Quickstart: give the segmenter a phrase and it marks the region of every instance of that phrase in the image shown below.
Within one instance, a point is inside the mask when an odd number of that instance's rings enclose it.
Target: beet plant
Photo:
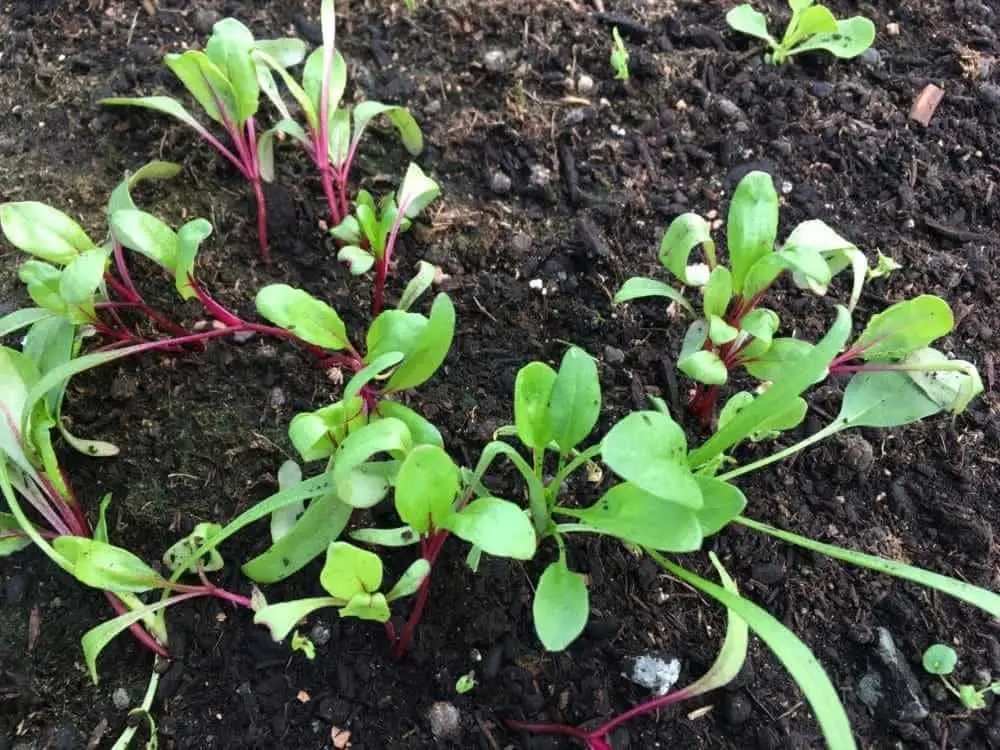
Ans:
[[[161,95],[136,98],[114,97],[101,100],[104,105],[142,107],[174,117],[192,129],[233,165],[252,186],[257,208],[258,237],[262,260],[269,264],[266,203],[262,182],[273,178],[273,137],[258,136],[255,118],[259,110],[261,88],[254,53],[263,53],[287,66],[299,65],[305,55],[305,44],[297,39],[256,40],[250,30],[236,19],[226,18],[217,22],[204,51],[194,50],[166,55],[165,64],[175,74],[209,119],[222,126],[230,140],[231,148],[219,140],[176,99]]]

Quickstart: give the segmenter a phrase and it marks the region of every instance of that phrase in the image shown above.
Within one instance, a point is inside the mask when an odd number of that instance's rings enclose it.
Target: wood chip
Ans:
[[[32,651],[36,645],[40,636],[41,620],[38,606],[32,608],[29,615],[27,648],[28,652]]]
[[[304,690],[300,690],[296,696],[298,701],[303,704],[307,703],[311,700],[311,696],[308,692]]]
[[[338,750],[343,750],[350,747],[351,732],[335,726],[331,728],[331,740],[334,748]]]
[[[944,95],[944,90],[933,84],[927,84],[915,100],[911,109],[910,118],[918,122],[926,127],[929,123]]]

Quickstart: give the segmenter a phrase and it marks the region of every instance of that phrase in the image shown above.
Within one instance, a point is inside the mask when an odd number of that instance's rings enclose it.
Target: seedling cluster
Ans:
[[[954,316],[945,301],[925,294],[890,305],[855,329],[852,314],[866,283],[899,267],[882,253],[873,269],[863,251],[818,219],[801,223],[779,244],[779,201],[770,175],[752,171],[738,183],[729,207],[725,248],[717,247],[710,223],[693,212],[674,219],[660,244],[659,261],[681,288],[650,278],[629,278],[614,301],[662,298],[690,319],[676,366],[694,382],[689,407],[700,420],[705,439],[693,441],[660,399],[616,419],[602,435],[593,435],[604,411],[599,372],[592,356],[570,345],[556,368],[540,360],[521,367],[513,386],[510,425],[499,428],[470,467],[455,461],[435,424],[397,397],[422,386],[445,362],[455,331],[456,308],[445,293],[435,295],[426,314],[413,311],[440,273],[424,261],[394,306],[386,305],[385,286],[398,237],[441,190],[413,163],[392,195],[350,194],[349,176],[359,142],[372,118],[386,116],[413,155],[423,140],[412,116],[400,107],[365,101],[345,108],[346,64],[335,47],[333,2],[322,0],[323,46],[309,54],[297,39],[256,41],[248,28],[229,18],[218,23],[205,50],[168,56],[167,64],[233,145],[224,145],[174,100],[163,97],[107,100],[166,112],[191,126],[253,183],[262,251],[268,250],[262,182],[274,178],[274,145],[286,136],[303,148],[315,164],[326,196],[339,261],[358,277],[374,268],[370,324],[352,333],[334,307],[302,290],[276,282],[255,292],[257,322],[240,316],[215,300],[197,277],[198,252],[213,230],[199,217],[175,229],[134,203],[130,191],[142,180],[172,178],[180,168],[167,162],[148,163],[115,188],[107,205],[107,233],[95,240],[67,214],[37,201],[0,204],[0,228],[8,242],[29,256],[19,273],[35,305],[0,317],[0,337],[23,332],[20,349],[0,347],[0,489],[10,512],[0,514],[0,556],[34,544],[80,583],[102,590],[118,615],[83,636],[84,658],[95,682],[100,651],[125,629],[164,659],[171,654],[164,609],[206,595],[252,611],[254,620],[307,659],[318,659],[317,646],[298,629],[311,612],[325,608],[382,626],[394,657],[404,658],[431,597],[434,571],[448,540],[462,540],[473,573],[484,555],[533,563],[533,626],[544,649],[561,652],[581,636],[590,615],[588,583],[580,573],[576,534],[597,534],[621,542],[728,609],[728,629],[716,662],[689,686],[656,697],[593,729],[510,721],[512,729],[572,736],[595,750],[610,749],[608,734],[627,720],[724,686],[741,671],[751,629],[773,650],[802,689],[831,748],[854,748],[845,712],[829,679],[802,641],[765,610],[744,598],[716,555],[708,554],[722,585],[699,577],[668,555],[699,552],[707,539],[734,523],[823,555],[923,585],[1000,616],[1000,597],[989,591],[912,566],[802,537],[747,517],[748,499],[735,481],[846,429],[899,427],[943,412],[960,414],[983,389],[976,368],[931,346],[954,328]],[[240,335],[271,336],[293,341],[321,367],[346,374],[338,400],[292,418],[287,438],[299,456],[278,468],[278,491],[223,525],[205,520],[163,552],[165,575],[109,539],[105,496],[92,526],[57,458],[52,435],[91,457],[113,456],[118,447],[72,435],[60,417],[68,381],[74,374],[138,353],[156,350],[195,355],[213,339]],[[823,298],[846,269],[851,275],[847,304],[826,307],[832,322],[817,342],[778,334],[789,325],[763,303],[784,275],[800,291]],[[213,324],[188,327],[147,303],[129,272],[129,252],[149,258],[172,280],[178,298],[197,302]],[[839,414],[823,428],[761,458],[743,463],[740,443],[773,441],[799,426],[808,411],[807,389],[828,379],[844,386]],[[208,579],[226,564],[219,547],[262,519],[269,522],[270,546],[242,566],[247,592],[224,591]],[[772,61],[809,48],[845,52],[822,35],[835,33],[823,7],[792,1],[794,17]],[[281,581],[322,557],[316,597],[270,602],[259,587]],[[998,687],[953,686],[946,678],[955,666],[955,653],[933,646],[924,662],[971,709]],[[758,383],[731,395],[717,412],[721,389],[739,369]],[[262,92],[281,117],[262,133],[255,122]],[[496,493],[495,469],[499,460],[513,468],[519,485]],[[388,526],[365,526],[363,510],[390,503]],[[156,671],[137,714],[148,721],[158,679]],[[627,55],[615,30],[617,68],[627,74]],[[454,684],[458,694],[476,687],[471,672]],[[748,29],[748,10],[737,8],[727,17]],[[399,548],[412,550],[410,560],[398,570]],[[125,748],[137,730],[132,725],[119,742]],[[287,70],[304,61],[300,82]],[[298,104],[293,113],[278,83]]]

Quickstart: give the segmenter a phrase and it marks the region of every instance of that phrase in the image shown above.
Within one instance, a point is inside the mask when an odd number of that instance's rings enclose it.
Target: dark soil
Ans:
[[[956,309],[958,325],[940,348],[978,363],[988,390],[965,414],[892,431],[864,430],[743,481],[751,516],[817,538],[901,559],[995,589],[999,562],[992,531],[1000,518],[1000,424],[994,366],[998,353],[1000,121],[1000,9],[978,0],[830,3],[839,14],[866,13],[878,24],[877,51],[849,64],[816,55],[775,70],[723,26],[728,2],[652,2],[425,2],[411,15],[397,4],[353,1],[338,29],[356,94],[409,105],[423,125],[429,146],[419,161],[444,187],[430,224],[407,237],[400,254],[399,277],[421,256],[444,267],[461,328],[446,367],[412,399],[440,427],[455,458],[471,464],[496,427],[509,422],[515,371],[533,358],[556,362],[569,341],[598,356],[607,410],[601,426],[663,393],[680,419],[686,384],[671,368],[684,326],[653,304],[613,308],[610,297],[626,277],[656,273],[656,247],[670,219],[686,210],[723,212],[735,181],[752,168],[769,170],[784,189],[783,233],[806,218],[821,218],[874,256],[876,248],[902,262],[903,270],[870,285],[856,320],[919,291],[942,295]],[[651,651],[680,658],[688,682],[710,665],[725,627],[721,609],[611,542],[572,547],[571,565],[589,575],[594,616],[583,637],[564,655],[543,652],[529,622],[532,585],[545,559],[524,566],[491,558],[476,576],[464,568],[461,546],[446,547],[415,647],[395,664],[379,628],[326,614],[309,619],[315,635],[330,634],[313,663],[275,643],[244,614],[213,603],[179,607],[170,620],[174,662],[163,677],[156,707],[163,749],[330,747],[331,727],[348,728],[354,749],[435,747],[427,716],[435,700],[453,701],[463,715],[456,747],[564,747],[504,730],[505,717],[589,722],[613,715],[645,697],[621,676],[625,658]],[[184,176],[141,192],[140,203],[172,220],[206,215],[217,229],[203,251],[199,275],[210,292],[250,316],[254,291],[272,279],[302,287],[333,302],[356,331],[365,321],[367,291],[336,264],[321,230],[323,195],[302,157],[282,150],[269,214],[276,264],[269,273],[258,262],[252,206],[240,178],[180,126],[154,115],[103,111],[96,103],[102,96],[178,92],[161,56],[184,45],[201,47],[215,18],[234,14],[263,37],[294,33],[317,43],[317,2],[205,2],[127,3],[120,0],[8,0],[0,6],[0,200],[45,200],[103,233],[103,202],[123,173],[156,156],[184,162]],[[75,378],[67,410],[78,433],[120,443],[121,457],[100,461],[66,455],[68,474],[93,516],[100,496],[112,491],[112,540],[156,561],[167,545],[201,520],[226,520],[274,490],[276,469],[291,451],[284,429],[294,413],[331,402],[338,388],[292,347],[255,338],[241,345],[216,341],[203,356],[145,356]],[[839,688],[862,748],[1000,748],[1000,708],[965,715],[922,676],[932,715],[916,725],[869,712],[855,697],[877,627],[887,627],[917,674],[922,649],[939,639],[956,644],[966,681],[1000,676],[999,625],[969,606],[733,528],[710,543],[749,597],[767,607],[811,645]],[[103,597],[59,573],[40,555],[28,551],[0,563],[0,748],[102,748],[126,723],[111,697],[121,687],[137,703],[152,661],[129,637],[120,638],[102,655],[100,686],[89,684],[78,638],[110,614]],[[634,722],[615,736],[615,748],[809,748],[823,745],[815,720],[779,663],[755,640],[745,673],[731,686],[699,703]],[[360,166],[361,183],[383,189],[402,174],[406,158],[394,139],[371,134]],[[830,317],[829,306],[778,295],[787,330],[815,334]],[[237,565],[262,549],[266,533],[257,528],[228,544],[222,582],[246,592]],[[927,82],[945,88],[944,101],[927,128],[908,120],[911,102]],[[632,81],[614,82],[607,60],[614,22],[631,50]],[[0,264],[0,314],[22,303],[9,247]],[[267,592],[273,600],[318,594],[315,566]],[[817,392],[803,435],[836,408],[838,383]],[[141,285],[169,305],[170,289],[151,268],[137,267]],[[479,685],[456,697],[456,677],[475,669]],[[190,325],[204,314],[193,304],[172,311]],[[26,649],[31,612],[41,621],[37,641]],[[574,91],[581,74],[592,77],[594,90]],[[684,561],[707,575],[704,555]],[[687,714],[701,704],[715,708],[698,719]]]

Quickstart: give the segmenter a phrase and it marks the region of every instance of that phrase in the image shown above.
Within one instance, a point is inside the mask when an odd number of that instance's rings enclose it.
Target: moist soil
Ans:
[[[669,220],[687,210],[724,213],[734,184],[751,168],[771,172],[782,194],[782,233],[808,217],[823,219],[874,257],[877,249],[901,262],[903,269],[868,285],[855,321],[918,292],[942,295],[956,310],[956,329],[939,347],[979,365],[987,391],[965,413],[891,431],[862,430],[742,480],[750,516],[806,535],[907,561],[996,590],[1000,438],[995,373],[998,345],[1000,122],[1000,11],[980,1],[830,2],[839,16],[862,11],[878,24],[877,48],[851,63],[809,55],[779,69],[762,64],[760,49],[726,31],[720,2],[419,2],[413,14],[397,3],[353,2],[340,7],[339,46],[349,61],[353,95],[408,105],[424,128],[428,148],[418,161],[444,188],[427,221],[402,241],[393,296],[420,257],[441,265],[460,317],[455,342],[444,368],[409,401],[438,424],[455,459],[471,464],[497,427],[510,422],[513,378],[531,360],[557,361],[569,341],[598,357],[606,409],[599,429],[661,394],[681,421],[688,384],[672,367],[685,324],[655,303],[613,307],[611,295],[629,275],[657,275],[656,248]],[[551,550],[527,565],[491,558],[473,575],[458,544],[449,545],[434,573],[431,599],[411,652],[395,663],[378,627],[320,612],[305,626],[319,644],[314,662],[272,641],[245,613],[212,601],[178,607],[170,616],[172,661],[162,678],[155,706],[162,748],[330,748],[332,728],[347,729],[353,748],[570,748],[574,741],[532,737],[505,729],[505,718],[586,723],[608,718],[649,695],[622,677],[628,659],[647,652],[680,659],[684,683],[709,667],[725,629],[723,610],[613,542],[583,540],[570,546],[570,563],[589,578],[593,615],[584,635],[564,654],[545,653],[532,632],[531,589]],[[356,332],[366,326],[369,288],[346,275],[323,234],[323,196],[306,160],[289,148],[278,153],[278,181],[269,191],[273,268],[260,265],[248,186],[184,128],[155,114],[104,110],[101,97],[181,92],[160,61],[165,52],[203,45],[215,19],[234,14],[262,37],[293,34],[318,44],[317,2],[156,2],[8,0],[0,5],[0,200],[42,200],[69,212],[100,237],[105,199],[124,172],[156,157],[184,163],[181,177],[137,191],[140,204],[173,222],[204,215],[216,228],[202,252],[198,274],[212,294],[248,317],[256,289],[276,280],[303,288],[333,303]],[[93,520],[100,496],[112,492],[111,539],[152,561],[198,521],[225,521],[275,490],[275,470],[292,452],[285,430],[291,415],[332,402],[340,387],[289,344],[256,338],[240,343],[216,341],[202,355],[149,354],[76,377],[66,411],[76,433],[119,443],[121,455],[104,461],[65,454],[67,472]],[[965,714],[918,666],[928,644],[947,640],[960,651],[960,677],[972,683],[1000,675],[998,623],[967,605],[734,528],[709,541],[742,589],[801,636],[830,673],[863,748],[980,748],[1000,746],[1000,708]],[[111,613],[104,600],[29,550],[0,563],[0,748],[106,748],[141,695],[153,660],[129,637],[118,638],[103,654],[96,688],[83,669],[79,638]],[[615,748],[821,748],[815,717],[777,660],[755,638],[746,668],[731,686],[696,702],[631,722],[612,737]],[[878,628],[887,628],[918,678],[930,715],[917,723],[861,704],[857,688],[871,661]],[[356,185],[387,191],[404,171],[407,157],[390,134],[374,129],[363,146]],[[777,290],[786,335],[817,336],[831,316],[830,304]],[[259,525],[226,544],[221,583],[246,593],[237,565],[265,547],[266,529]],[[189,327],[205,317],[197,304],[177,305],[156,269],[137,262],[133,273],[147,294]],[[25,303],[14,274],[20,258],[7,246],[0,257],[0,314]],[[836,410],[841,382],[814,391],[808,420],[787,442],[814,431]],[[944,88],[944,100],[926,128],[908,118],[912,100],[930,82]],[[319,594],[315,565],[266,592],[273,601]],[[611,26],[617,25],[631,53],[631,81],[614,81],[608,60]],[[454,736],[434,738],[428,713],[437,700],[452,702],[462,717]],[[455,680],[474,669],[476,689],[456,696]],[[704,554],[681,561],[709,576]],[[515,483],[501,472],[494,489],[514,493]],[[575,485],[580,501],[590,501],[595,489]],[[699,426],[686,419],[690,440],[700,440]]]

